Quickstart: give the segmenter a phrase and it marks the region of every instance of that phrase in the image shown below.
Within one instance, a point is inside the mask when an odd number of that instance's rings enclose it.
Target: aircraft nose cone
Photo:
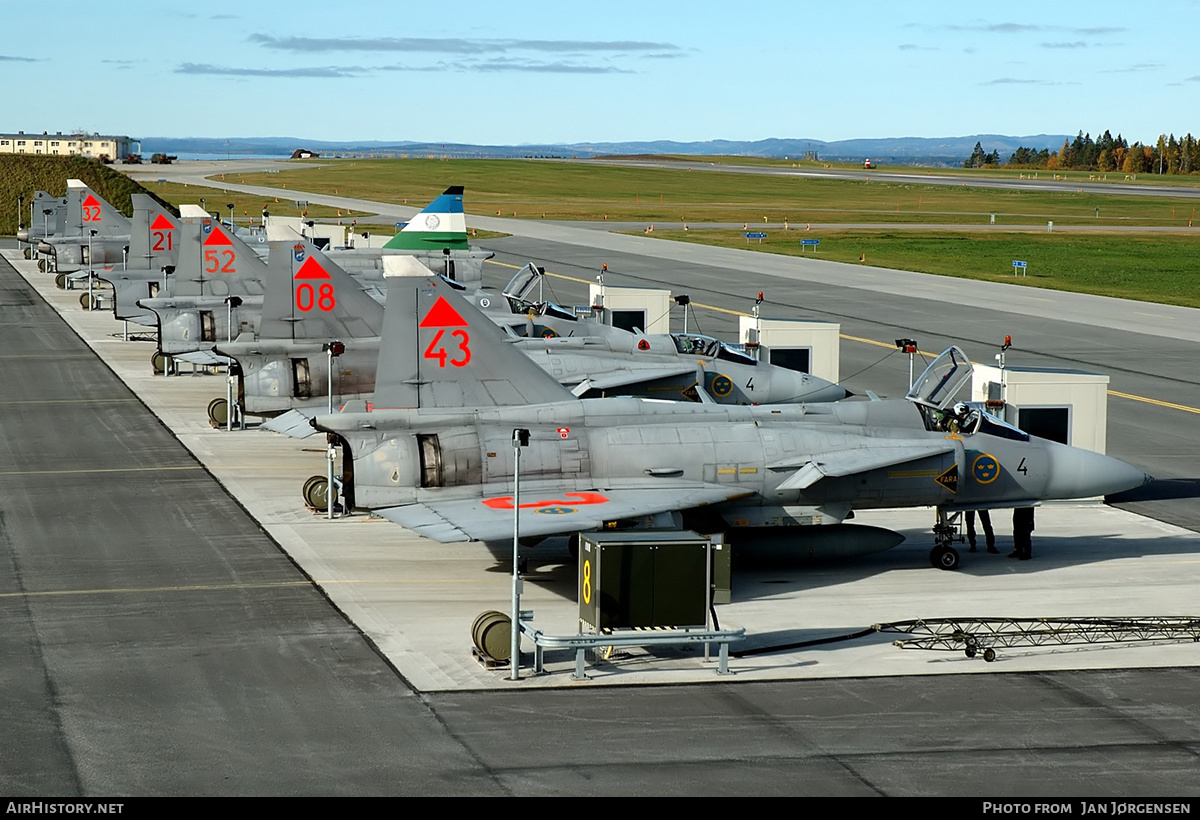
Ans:
[[[797,372],[793,372],[786,386],[776,394],[787,398],[775,399],[771,403],[826,402],[838,401],[845,398],[850,394],[844,388],[820,378]]]
[[[21,242],[29,242],[29,235],[30,237],[29,229],[23,228],[17,231],[17,239]]]
[[[48,243],[44,242],[40,242],[38,245],[38,252],[41,254],[54,255],[54,246]]]
[[[1141,486],[1153,480],[1146,472],[1117,459],[1090,451],[1063,445],[1057,445],[1049,449],[1050,463],[1050,473],[1045,496],[1052,499],[1088,498],[1108,495]]]

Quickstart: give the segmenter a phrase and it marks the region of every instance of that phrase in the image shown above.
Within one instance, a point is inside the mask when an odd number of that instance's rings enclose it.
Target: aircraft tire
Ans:
[[[229,410],[227,400],[223,397],[218,397],[211,400],[207,407],[207,414],[210,424],[214,427],[220,428],[226,426],[228,420]]]
[[[31,259],[31,248],[27,247],[23,249],[23,258],[27,260]]]
[[[951,547],[934,547],[930,554],[930,559],[933,566],[940,569],[948,571],[958,569],[960,558],[958,551]]]
[[[38,260],[37,265],[39,272],[47,272],[47,263],[46,259],[42,258]]]
[[[996,654],[995,650],[990,647],[984,650],[983,655],[984,660],[989,663],[993,662],[996,658]]]
[[[55,284],[58,289],[66,289],[66,274],[57,274],[55,277]]]
[[[167,363],[166,357],[161,352],[157,351],[150,357],[154,374],[163,374]]]
[[[974,658],[977,653],[976,647],[972,645],[968,644],[965,648],[964,652],[967,658]]]

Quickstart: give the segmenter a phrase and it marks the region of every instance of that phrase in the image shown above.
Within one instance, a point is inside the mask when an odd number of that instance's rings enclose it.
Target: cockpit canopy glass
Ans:
[[[753,366],[757,364],[756,360],[745,354],[729,347],[721,341],[711,337],[695,334],[670,334],[678,352],[685,355],[697,355],[721,359],[742,364]]]

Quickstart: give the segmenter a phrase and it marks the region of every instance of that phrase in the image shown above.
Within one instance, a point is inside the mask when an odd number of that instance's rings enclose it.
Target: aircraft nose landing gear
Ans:
[[[951,523],[951,518],[940,506],[937,510],[937,522],[933,529],[935,544],[929,555],[931,565],[942,570],[954,570],[958,568],[960,557],[958,552],[952,545],[957,539],[957,525]]]

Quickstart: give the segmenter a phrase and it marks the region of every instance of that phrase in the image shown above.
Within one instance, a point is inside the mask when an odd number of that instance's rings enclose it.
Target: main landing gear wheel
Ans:
[[[226,426],[228,419],[228,403],[226,399],[222,397],[211,399],[207,407],[207,413],[209,421],[211,425],[218,428]]]
[[[55,284],[58,289],[66,289],[66,274],[59,273],[55,277]]]
[[[327,511],[327,493],[328,481],[325,475],[314,475],[305,481],[302,492],[303,499],[307,507],[322,512]],[[335,484],[334,491],[334,505],[337,501],[337,489]]]
[[[932,566],[944,570],[953,570],[957,569],[960,559],[958,551],[952,547],[935,546],[930,553],[930,561]]]
[[[993,662],[996,658],[996,654],[995,650],[990,647],[984,650],[983,655],[984,660],[989,663]]]

